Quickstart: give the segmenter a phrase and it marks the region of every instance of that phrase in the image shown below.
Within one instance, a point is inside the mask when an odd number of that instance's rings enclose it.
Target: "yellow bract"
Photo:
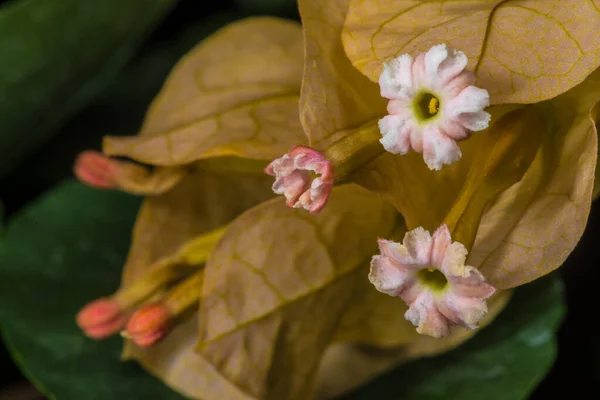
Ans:
[[[299,1],[299,8],[304,29],[305,53],[303,82],[300,100],[300,116],[304,129],[310,140],[310,145],[319,150],[323,150],[342,137],[352,134],[353,130],[370,121],[375,121],[385,114],[386,100],[380,96],[378,85],[371,82],[353,67],[344,53],[340,37],[347,8],[347,0],[318,0],[314,1]]]
[[[470,249],[473,245],[481,218],[488,203],[505,190],[520,180],[531,164],[545,135],[548,131],[548,124],[541,113],[533,107],[526,107],[508,113],[498,120],[481,136],[480,147],[471,160],[471,167],[466,175],[461,190],[444,220],[451,232],[453,240],[461,243]]]
[[[478,75],[478,84],[489,91],[495,103],[525,103],[554,98],[548,102],[512,112],[518,106],[509,104],[490,108],[492,127],[460,143],[463,156],[459,161],[439,171],[428,171],[419,154],[411,153],[404,156],[384,154],[350,177],[352,181],[383,196],[402,214],[409,230],[421,225],[432,232],[444,221],[453,226],[457,239],[472,248],[467,262],[478,268],[499,288],[504,289],[524,284],[559,267],[581,236],[589,210],[597,149],[596,130],[588,114],[600,94],[596,69],[600,63],[600,36],[590,34],[600,22],[600,14],[594,1],[581,1],[576,5],[558,0],[486,1],[339,0],[334,2],[300,0],[301,15],[307,19],[304,35],[323,49],[335,49],[343,38],[346,54],[332,53],[318,54],[306,60],[305,75],[301,116],[321,110],[336,117],[336,123],[327,125],[322,137],[350,135],[357,130],[355,113],[347,115],[347,110],[356,110],[362,103],[342,89],[350,85],[355,76],[349,72],[336,76],[328,66],[335,65],[347,70],[350,61],[372,81],[370,85],[359,79],[356,88],[367,100],[378,93],[377,80],[384,61],[403,53],[418,54],[439,43],[446,43],[466,53]],[[376,122],[386,108],[361,107],[361,118],[368,120],[359,129],[377,129]],[[340,16],[347,14],[343,31],[339,36],[322,34],[324,25],[331,32],[341,32]],[[496,125],[507,112],[510,124]],[[531,116],[544,114],[539,123]]]
[[[200,44],[181,60],[174,69],[149,110],[139,135],[134,137],[105,137],[104,152],[108,155],[125,156],[147,164],[167,166],[191,163],[202,158],[232,156],[268,160],[286,152],[292,146],[307,142],[298,118],[298,99],[301,83],[303,52],[301,27],[295,22],[266,17],[246,19],[227,26]]]
[[[239,217],[229,228],[207,263],[200,307],[199,353],[211,361],[220,372],[256,398],[301,399],[311,398],[314,374],[337,326],[342,312],[353,304],[357,280],[367,280],[364,267],[376,248],[376,239],[390,234],[397,222],[395,210],[376,196],[354,185],[346,185],[334,189],[327,207],[316,216],[307,215],[303,210],[289,210],[282,199],[276,199],[258,206]]]
[[[482,272],[500,288],[512,287],[531,281],[548,273],[560,266],[577,243],[583,232],[587,222],[591,201],[598,146],[595,122],[598,118],[598,107],[596,101],[600,96],[600,69],[575,88],[545,104],[539,106],[550,119],[552,128],[545,138],[536,159],[521,181],[502,194],[489,208],[482,220],[475,244],[467,261],[479,266]]]
[[[155,262],[194,247],[186,256],[193,256],[186,261],[193,263],[202,262],[207,256],[201,249],[207,244],[212,247],[213,238],[209,237],[199,241],[195,237],[207,233],[219,236],[222,232],[212,230],[225,224],[250,207],[273,196],[270,187],[271,180],[266,177],[247,175],[222,175],[197,170],[187,176],[170,191],[158,196],[147,197],[138,215],[133,234],[132,243],[123,273],[122,286],[130,285],[147,272]],[[156,375],[181,393],[191,396],[200,392],[195,398],[204,399],[236,398],[249,399],[240,393],[233,397],[238,391],[235,386],[219,376],[210,363],[193,351],[197,338],[197,312],[187,316],[160,344],[148,349],[141,349],[127,342],[124,351],[124,358],[132,358],[138,361],[151,373]]]
[[[383,66],[383,62],[405,53],[413,55],[427,51],[431,46],[442,43],[464,52],[469,59],[469,68],[476,72],[478,85],[488,90],[492,104],[531,103],[553,98],[578,84],[600,65],[600,36],[596,34],[600,28],[600,4],[595,0],[583,0],[575,2],[560,0],[528,0],[520,1],[498,0],[351,0],[349,6],[343,34],[344,47],[354,66],[376,83]]]

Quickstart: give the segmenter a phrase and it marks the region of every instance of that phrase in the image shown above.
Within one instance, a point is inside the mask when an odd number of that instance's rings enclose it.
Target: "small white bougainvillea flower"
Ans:
[[[482,110],[489,105],[489,96],[486,90],[473,86],[476,77],[472,72],[465,70],[468,60],[464,53],[448,48],[444,43],[432,47],[427,53],[419,54],[414,60],[410,55],[404,54],[384,64],[384,69],[379,79],[381,94],[384,98],[390,99],[387,108],[389,114],[379,121],[379,128],[383,136],[380,141],[386,150],[395,154],[406,154],[410,149],[423,153],[423,158],[430,169],[439,170],[443,164],[450,164],[461,158],[461,152],[456,142],[469,137],[472,131],[479,131],[487,128],[490,120],[490,114]]]
[[[380,292],[393,296],[398,296],[410,306],[404,317],[417,327],[417,332],[438,338],[449,336],[449,325],[459,325],[469,329],[474,329],[487,311],[486,299],[495,294],[495,289],[475,267],[465,266],[467,250],[460,242],[452,242],[448,227],[443,225],[431,236],[429,232],[420,227],[406,233],[402,244],[380,239],[378,244],[382,255],[377,255],[372,258],[369,279]]]
[[[334,184],[332,165],[321,152],[304,146],[295,146],[286,154],[272,161],[265,169],[266,174],[277,177],[272,187],[275,194],[283,194],[286,198],[288,207],[303,208],[314,214],[319,212],[325,205]]]

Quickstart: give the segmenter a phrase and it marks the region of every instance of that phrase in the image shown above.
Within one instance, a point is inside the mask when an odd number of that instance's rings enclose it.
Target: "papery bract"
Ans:
[[[465,1],[461,0],[380,0],[374,1],[350,0],[346,5],[347,14],[342,36],[345,51],[354,66],[376,83],[383,68],[382,63],[403,53],[413,54],[425,51],[435,44],[446,43],[451,47],[462,50],[469,59],[469,68],[476,72],[478,84],[488,90],[492,104],[532,103],[553,98],[579,84],[600,65],[600,36],[592,34],[600,25],[600,8],[595,1],[533,0],[518,1],[486,0]],[[326,21],[331,22],[334,18],[326,16]]]
[[[300,27],[296,22],[266,17],[242,19],[224,27],[196,46],[176,65],[149,109],[138,135],[131,137],[104,137],[103,153],[113,156],[125,156],[146,164],[165,166],[189,164],[202,159],[229,156],[263,160],[273,159],[297,144],[305,144],[306,138],[300,127],[298,115],[298,97],[301,83],[302,37]]]

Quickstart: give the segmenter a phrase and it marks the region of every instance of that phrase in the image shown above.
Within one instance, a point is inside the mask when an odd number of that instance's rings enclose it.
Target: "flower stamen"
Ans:
[[[432,93],[424,92],[416,97],[413,105],[415,113],[420,119],[420,121],[427,121],[434,117],[438,114],[440,102]]]
[[[428,106],[428,110],[431,115],[436,115],[439,110],[439,100],[433,96],[432,96]]]

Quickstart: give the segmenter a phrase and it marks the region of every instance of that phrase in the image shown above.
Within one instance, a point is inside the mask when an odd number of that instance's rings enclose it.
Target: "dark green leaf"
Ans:
[[[6,173],[19,159],[39,146],[71,116],[100,92],[131,57],[143,37],[158,20],[175,4],[175,0],[21,0],[9,3],[0,8],[0,114],[0,146],[4,151],[0,167],[0,175]]]
[[[172,400],[183,398],[133,364],[120,362],[121,341],[119,337],[103,342],[96,342],[83,336],[76,325],[74,318],[79,308],[94,298],[111,293],[118,287],[121,268],[129,245],[131,230],[140,200],[117,192],[96,191],[74,182],[68,182],[30,206],[11,221],[0,245],[0,315],[4,336],[16,361],[32,381],[51,399],[64,400],[145,400],[149,399]]]
[[[44,152],[15,171],[13,181],[18,182],[24,180],[29,182],[35,180],[44,185],[53,184],[71,174],[71,169],[77,153],[86,149],[100,150],[101,138],[105,135],[135,135],[152,100],[157,93],[171,70],[180,58],[211,33],[227,23],[236,20],[235,14],[224,13],[214,15],[187,29],[174,40],[154,42],[138,55],[132,61],[93,102],[74,118],[60,131],[60,135],[44,148]]]
[[[563,287],[557,276],[550,276],[519,288],[507,307],[496,320],[464,345],[442,356],[419,360],[402,366],[342,399],[349,400],[395,399],[400,400],[469,400],[475,399],[498,400],[525,400],[552,366],[556,353],[555,334],[564,314]]]

